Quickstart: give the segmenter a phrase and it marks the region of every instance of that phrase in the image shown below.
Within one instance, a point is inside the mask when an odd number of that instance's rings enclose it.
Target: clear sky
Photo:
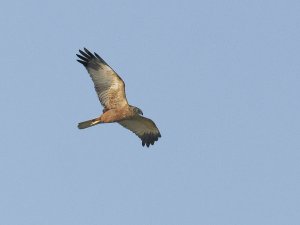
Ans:
[[[0,107],[1,111],[0,148],[0,225],[240,225],[271,225],[300,224],[300,51],[300,1],[261,0],[163,1],[54,1],[6,1],[1,4],[0,12],[1,40],[1,57]],[[130,103],[142,109],[145,116],[154,120],[161,131],[162,138],[148,149],[142,147],[141,142],[135,135],[117,124],[103,124],[84,130],[77,130],[77,123],[98,116],[102,111],[91,81],[84,67],[76,61],[76,54],[83,46],[98,53],[116,70],[126,83],[127,96]]]

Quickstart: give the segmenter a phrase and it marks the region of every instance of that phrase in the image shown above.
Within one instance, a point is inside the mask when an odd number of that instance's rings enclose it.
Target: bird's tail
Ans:
[[[94,118],[96,119],[92,119],[87,121],[81,122],[78,124],[78,128],[80,129],[84,129],[89,127],[94,126],[102,122],[101,121],[99,118]]]

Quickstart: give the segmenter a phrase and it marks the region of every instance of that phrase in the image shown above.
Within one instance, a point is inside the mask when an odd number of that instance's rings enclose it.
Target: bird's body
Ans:
[[[106,111],[102,114],[101,119],[104,123],[119,122],[120,122],[125,119],[129,119],[135,116],[136,114],[136,112],[134,112],[133,108],[128,105],[121,108],[113,109],[111,109]]]
[[[83,129],[102,123],[111,123],[116,122],[135,133],[142,141],[142,146],[146,145],[148,147],[160,138],[161,134],[153,121],[140,115],[143,115],[142,111],[137,107],[129,105],[126,98],[124,81],[122,79],[100,56],[95,53],[93,54],[84,48],[84,51],[78,50],[82,55],[76,54],[80,58],[77,61],[84,65],[92,79],[99,99],[104,108],[103,110],[103,114],[94,119],[82,122],[78,124],[78,129]]]
[[[121,108],[112,109],[104,110],[102,115],[97,118],[93,119],[93,121],[92,125],[95,125],[99,123],[107,123],[120,122],[126,119],[130,119],[134,117],[136,114],[132,108],[128,105]],[[82,127],[81,124],[80,126],[81,122],[78,127],[81,129],[86,128],[88,127]]]

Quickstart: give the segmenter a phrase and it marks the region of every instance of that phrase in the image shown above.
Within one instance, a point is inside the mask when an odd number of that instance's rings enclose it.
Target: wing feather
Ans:
[[[138,115],[136,116],[135,116],[130,119],[120,121],[119,124],[128,129],[137,135],[142,141],[142,146],[146,145],[149,148],[150,144],[154,145],[154,142],[158,140],[161,136],[160,132],[155,124],[152,120],[142,116]]]
[[[85,48],[84,47],[84,51],[80,50],[79,51],[81,55],[76,54],[79,58],[78,62],[84,65],[91,77],[96,91],[99,99],[101,103],[105,109],[111,109],[115,108],[122,107],[128,104],[126,97],[124,81],[119,76],[98,54],[93,55],[90,51]]]

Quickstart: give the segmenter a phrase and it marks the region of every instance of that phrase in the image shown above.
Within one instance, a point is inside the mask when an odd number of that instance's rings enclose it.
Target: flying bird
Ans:
[[[82,64],[87,70],[94,84],[95,89],[101,104],[103,107],[103,113],[97,118],[78,123],[78,129],[83,129],[102,123],[111,123],[116,122],[136,134],[142,141],[142,145],[148,147],[160,138],[161,134],[156,125],[151,119],[142,116],[143,114],[142,110],[129,104],[126,98],[125,88],[125,84],[121,77],[116,72],[96,53],[93,54],[84,47],[84,51],[79,50],[80,54],[76,54],[79,58],[77,61]]]

